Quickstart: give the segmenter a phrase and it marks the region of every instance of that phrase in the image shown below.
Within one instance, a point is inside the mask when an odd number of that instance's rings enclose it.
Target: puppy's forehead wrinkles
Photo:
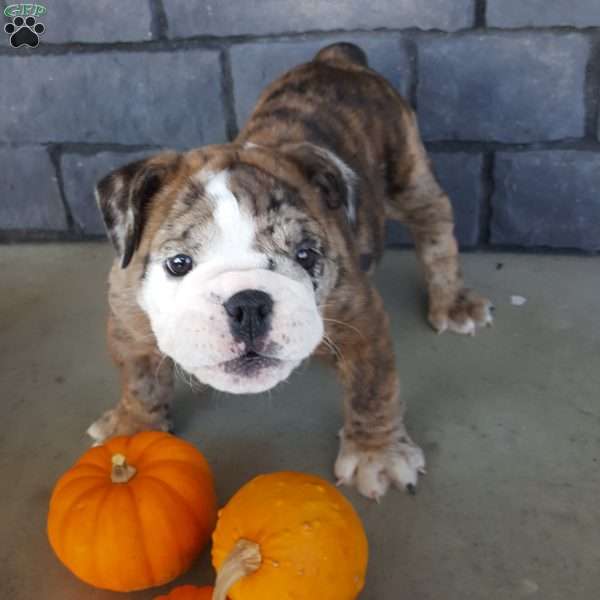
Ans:
[[[178,202],[183,205],[183,212],[197,206],[198,203],[205,195],[204,189],[200,181],[195,178],[188,178],[183,192],[179,195]]]

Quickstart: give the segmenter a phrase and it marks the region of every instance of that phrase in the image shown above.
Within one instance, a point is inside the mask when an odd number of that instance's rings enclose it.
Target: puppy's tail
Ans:
[[[325,47],[318,52],[314,59],[317,62],[340,61],[346,61],[366,67],[368,67],[368,60],[364,51],[358,46],[354,44],[346,42],[340,42]]]

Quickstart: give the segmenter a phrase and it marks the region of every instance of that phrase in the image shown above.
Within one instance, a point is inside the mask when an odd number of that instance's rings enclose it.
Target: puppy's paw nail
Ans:
[[[443,318],[432,318],[431,315],[428,319],[430,324],[434,330],[438,334],[442,334],[447,330],[448,326],[448,320]]]
[[[92,438],[94,442],[94,446],[102,444],[106,437],[100,425],[95,421],[86,431],[87,435]]]
[[[391,442],[389,446],[379,451],[363,450],[351,439],[343,438],[342,448],[336,464],[335,473],[338,484],[356,485],[357,489],[364,497],[377,502],[384,496],[392,484],[401,490],[405,490],[414,495],[416,491],[416,486],[419,472],[425,472],[425,461],[422,450],[416,446],[405,436],[401,436],[398,440]]]

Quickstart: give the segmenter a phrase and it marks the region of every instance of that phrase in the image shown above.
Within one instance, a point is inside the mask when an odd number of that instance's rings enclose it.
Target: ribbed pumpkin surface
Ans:
[[[211,471],[202,454],[188,443],[163,432],[145,432],[129,437],[118,437],[87,451],[75,465],[59,479],[51,497],[48,519],[48,534],[51,545],[58,557],[77,577],[94,586],[117,591],[133,591],[167,583],[186,571],[208,541],[216,520],[216,498]],[[112,459],[120,454],[136,472],[126,483],[114,483],[111,478],[113,471]]]

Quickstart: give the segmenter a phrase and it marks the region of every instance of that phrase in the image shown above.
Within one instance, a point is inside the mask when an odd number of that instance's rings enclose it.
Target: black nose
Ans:
[[[257,290],[244,290],[237,293],[227,300],[223,305],[229,317],[231,332],[235,338],[251,343],[263,336],[267,333],[270,326],[270,317],[272,313],[273,305],[273,300],[267,293]]]

